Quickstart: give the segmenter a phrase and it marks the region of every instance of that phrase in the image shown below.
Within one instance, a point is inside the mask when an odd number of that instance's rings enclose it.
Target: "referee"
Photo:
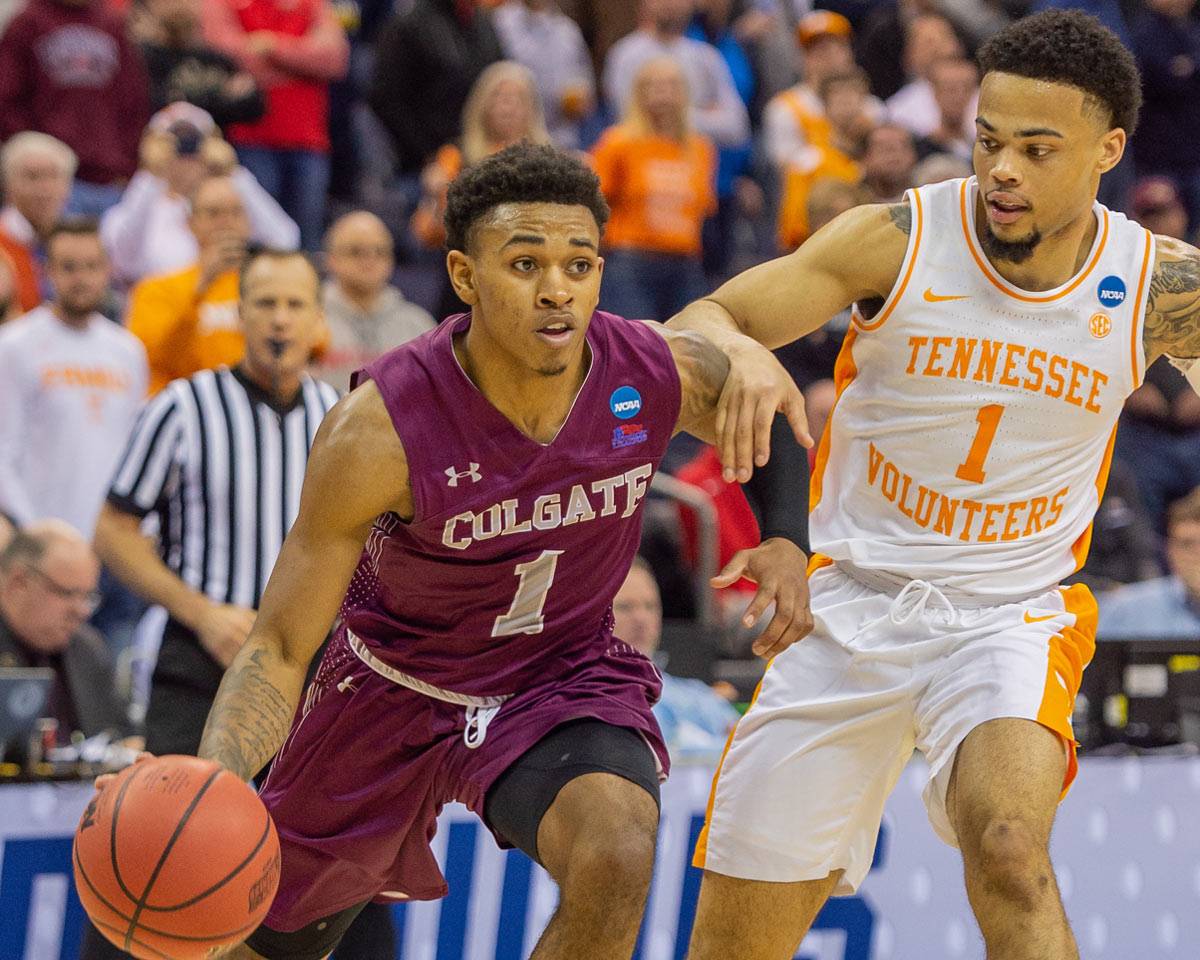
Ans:
[[[208,712],[225,670],[248,635],[258,603],[284,538],[296,515],[308,453],[320,422],[339,396],[334,389],[309,377],[304,370],[323,329],[318,275],[303,254],[263,252],[248,257],[242,269],[240,314],[246,343],[244,359],[235,367],[207,370],[169,384],[144,407],[117,470],[95,533],[96,550],[118,579],[149,603],[162,605],[169,615],[153,677],[146,720],[147,750],[155,754],[196,754]],[[142,520],[155,513],[161,535],[157,547],[141,533]]]
[[[95,549],[119,580],[150,603],[162,605],[169,613],[153,677],[146,721],[146,748],[154,754],[195,754],[222,676],[248,635],[260,598],[285,536],[296,517],[308,454],[320,422],[339,397],[336,390],[304,372],[324,332],[319,274],[301,253],[264,251],[249,255],[241,268],[239,309],[245,340],[245,357],[236,367],[207,370],[171,383],[144,406],[118,468],[95,532]],[[381,960],[394,956],[394,935],[386,906],[357,917],[345,956]],[[81,953],[82,960],[109,960],[127,957],[87,923]],[[142,520],[154,513],[160,529],[158,547],[141,533]]]

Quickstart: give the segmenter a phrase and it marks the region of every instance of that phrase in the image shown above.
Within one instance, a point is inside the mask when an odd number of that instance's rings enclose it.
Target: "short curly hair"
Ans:
[[[977,55],[982,73],[1001,72],[1038,80],[1071,85],[1081,90],[1107,112],[1111,128],[1121,128],[1130,136],[1135,129],[1142,100],[1140,75],[1135,59],[1115,35],[1093,16],[1076,10],[1051,9],[1019,20],[997,33],[983,44]]]
[[[583,206],[590,209],[602,233],[609,216],[609,208],[601,191],[598,177],[578,159],[554,147],[523,142],[504,149],[462,172],[449,187],[445,217],[447,250],[466,251],[472,228],[495,207],[508,203],[534,203],[541,202]]]

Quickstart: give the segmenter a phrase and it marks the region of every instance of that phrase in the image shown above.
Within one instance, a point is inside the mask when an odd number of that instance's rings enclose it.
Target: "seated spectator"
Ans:
[[[299,226],[303,247],[314,251],[320,244],[330,175],[329,152],[329,83],[346,75],[349,58],[349,44],[329,0],[209,0],[203,4],[205,38],[215,48],[233,58],[256,79],[267,95],[267,111],[260,121],[233,124],[227,131],[241,162]]]
[[[964,55],[964,49],[949,20],[938,13],[925,13],[914,18],[908,23],[905,34],[904,61],[909,82],[886,101],[889,119],[911,131],[917,137],[929,136],[942,125],[941,113],[933,91],[932,76],[935,64],[944,59],[960,60]],[[975,100],[972,100],[968,120],[960,118],[959,123],[970,122],[962,131],[972,143],[974,136]]]
[[[93,221],[65,221],[48,238],[48,271],[56,291],[53,300],[0,328],[0,490],[0,509],[23,525],[48,517],[62,518],[87,537],[91,535],[112,474],[146,394],[148,374],[145,349],[135,336],[97,312],[108,291],[109,266]]]
[[[807,201],[811,186],[816,180],[831,179],[857,184],[863,173],[856,159],[862,155],[865,139],[873,125],[865,106],[869,95],[866,73],[856,67],[848,71],[827,75],[821,80],[819,91],[823,111],[821,135],[804,154],[805,165],[789,165],[784,172],[782,197],[780,205],[778,233],[781,249],[791,250],[800,245],[811,233],[807,219]]]
[[[203,0],[136,0],[130,11],[130,30],[138,42],[149,74],[151,110],[157,111],[178,101],[191,103],[206,111],[221,129],[234,122],[253,122],[262,117],[266,107],[264,95],[251,74],[241,69],[235,61],[206,44],[202,35],[201,22]]]
[[[606,265],[600,306],[629,318],[665,320],[705,293],[707,286],[701,264],[701,235],[704,219],[715,211],[716,152],[709,139],[691,129],[686,75],[679,64],[667,56],[645,62],[637,72],[623,123],[606,130],[593,150],[593,162],[612,213],[604,237]]]
[[[455,139],[460,131],[460,120],[471,90],[486,67],[504,57],[489,11],[475,0],[416,0],[406,12],[398,12],[380,34],[369,99],[370,106],[390,135],[400,173],[409,177],[420,173],[441,146]]]
[[[1176,183],[1168,177],[1150,175],[1139,178],[1134,184],[1130,196],[1130,213],[1141,225],[1155,234],[1188,241],[1188,212]]]
[[[50,668],[55,676],[44,715],[57,721],[56,745],[67,746],[77,731],[88,737],[107,732],[120,736],[131,733],[127,704],[118,697],[116,671],[103,637],[85,622],[98,602],[99,562],[85,538],[63,521],[48,520],[17,532],[0,554],[0,668]],[[8,759],[21,759],[22,749],[10,750]]]
[[[1138,137],[1131,142],[1139,173],[1152,173],[1170,176],[1180,185],[1182,198],[1189,214],[1189,231],[1194,232],[1200,227],[1200,163],[1193,145],[1200,131],[1200,28],[1193,11],[1195,0],[1148,0],[1133,23],[1133,49],[1138,59],[1145,97],[1139,120]]]
[[[866,138],[866,148],[860,161],[863,173],[862,183],[868,193],[866,202],[879,203],[895,203],[902,199],[906,190],[915,183],[914,172],[917,160],[914,138],[908,130],[890,122],[878,126],[869,132]]]
[[[596,98],[595,83],[590,55],[578,25],[560,11],[552,0],[506,0],[493,13],[495,28],[507,57],[522,64],[533,73],[545,113],[546,125],[553,142],[566,149],[578,149],[580,145],[580,121],[594,109]]]
[[[80,160],[69,207],[71,213],[97,216],[118,200],[124,183],[136,171],[139,139],[149,116],[148,83],[140,55],[127,36],[124,24],[101,0],[32,0],[10,21],[0,41],[0,140],[22,131],[38,131],[55,136],[72,148]]]
[[[196,191],[189,222],[199,250],[197,261],[183,271],[144,279],[132,289],[126,321],[128,328],[144,342],[150,365],[150,391],[155,394],[171,381],[203,370],[237,363],[244,353],[244,341],[238,316],[238,269],[246,253],[251,228],[236,184],[229,176],[204,179]]]
[[[60,220],[69,196],[76,166],[76,154],[65,144],[49,135],[26,131],[11,138],[0,152],[0,171],[3,181],[4,206],[0,211],[0,247],[12,260],[16,274],[19,300],[23,310],[31,310],[52,294],[44,269],[45,254],[44,240]]]
[[[474,85],[462,111],[461,134],[457,141],[444,144],[421,175],[422,197],[410,223],[410,231],[424,247],[441,250],[445,240],[443,220],[447,188],[462,170],[509,146],[522,141],[545,145],[550,141],[534,76],[526,67],[512,61],[502,61],[492,64],[483,71]]]
[[[972,164],[958,156],[947,153],[936,152],[928,155],[913,168],[912,185],[919,186],[943,182],[943,181],[970,177],[973,172]]]
[[[923,158],[936,153],[945,153],[955,156],[965,163],[970,163],[976,134],[975,125],[979,91],[978,70],[973,61],[959,57],[949,57],[936,60],[929,69],[929,84],[937,111],[938,121],[933,130],[919,137],[917,144],[919,156]]]
[[[396,287],[389,284],[394,268],[393,240],[384,223],[372,213],[359,211],[345,215],[332,225],[325,239],[325,263],[329,276],[323,289],[325,319],[329,337],[328,349],[314,370],[315,375],[344,392],[348,390],[351,375],[384,353],[432,329],[436,322],[427,311],[407,301]]]
[[[1124,637],[1200,639],[1200,487],[1171,505],[1167,512],[1167,532],[1166,555],[1170,572],[1168,576],[1125,586],[1099,597],[1099,614],[1098,636],[1105,639],[1115,639]]]
[[[609,110],[618,115],[626,114],[641,67],[650,61],[666,57],[673,58],[683,68],[692,111],[692,122],[698,132],[718,146],[740,147],[750,135],[749,119],[728,67],[718,51],[712,45],[687,37],[685,33],[695,11],[695,0],[642,0],[643,25],[616,43],[608,53],[603,72],[603,87]]]
[[[786,171],[812,169],[819,161],[817,152],[829,139],[829,127],[819,90],[824,78],[854,70],[855,64],[851,44],[852,32],[850,22],[839,14],[821,10],[813,12],[800,21],[795,34],[802,53],[801,66],[802,80],[774,97],[767,103],[763,115],[764,144],[768,157],[782,179]],[[864,104],[865,116],[863,126],[873,125],[884,118],[883,103],[869,95]]]
[[[250,242],[281,249],[296,249],[301,239],[298,226],[246,168],[239,166],[234,149],[223,139],[211,116],[199,108],[181,101],[158,112],[151,121],[142,142],[141,165],[118,204],[106,212],[101,224],[102,236],[112,259],[116,276],[127,287],[148,276],[177,272],[195,263],[198,252],[196,240],[188,225],[189,209],[199,183],[207,177],[229,177],[237,189],[249,221]]]
[[[653,709],[672,760],[716,760],[721,754],[729,733],[739,716],[732,704],[699,679],[686,679],[673,676],[664,669],[661,673],[663,686],[661,698]],[[638,556],[613,601],[614,636],[648,657],[653,658],[660,644],[662,631],[662,604],[658,586],[650,567],[642,557]]]

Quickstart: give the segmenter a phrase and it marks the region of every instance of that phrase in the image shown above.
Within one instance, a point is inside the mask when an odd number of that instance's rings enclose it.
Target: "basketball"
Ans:
[[[83,906],[98,930],[118,947],[142,960],[192,960],[244,940],[262,921],[274,898],[280,875],[280,850],[274,824],[253,789],[214,762],[186,756],[165,756],[143,761],[125,769],[89,803],[76,830],[73,853],[75,883]]]

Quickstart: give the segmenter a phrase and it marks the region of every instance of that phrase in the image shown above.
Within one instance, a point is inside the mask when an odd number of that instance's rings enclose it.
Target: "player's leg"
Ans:
[[[483,816],[492,830],[540,862],[560,887],[560,901],[532,956],[536,960],[587,957],[591,960],[628,960],[640,926],[653,869],[658,821],[658,768],[655,755],[636,731],[586,718],[555,727],[508,768],[488,791]]]
[[[659,813],[655,799],[641,787],[612,774],[591,773],[568,782],[543,818],[538,834],[538,851],[544,866],[560,888],[559,904],[530,960],[564,960],[585,956],[599,960],[628,958],[633,950],[643,914],[652,875]]]
[[[791,960],[821,908],[840,881],[843,871],[838,870],[823,879],[797,882],[770,882],[730,877],[707,870],[703,878],[688,960],[725,960],[732,957],[752,958],[756,960]]]
[[[1077,960],[1079,954],[1062,905],[1047,847],[1069,760],[1061,736],[1032,720],[1008,718],[988,721],[969,734],[958,751],[948,787],[947,810],[963,854],[967,893],[985,940],[989,960]]]
[[[289,932],[277,931],[263,925],[243,943],[219,955],[220,960],[327,960],[355,919],[367,904],[363,903],[314,921],[298,930]]]

